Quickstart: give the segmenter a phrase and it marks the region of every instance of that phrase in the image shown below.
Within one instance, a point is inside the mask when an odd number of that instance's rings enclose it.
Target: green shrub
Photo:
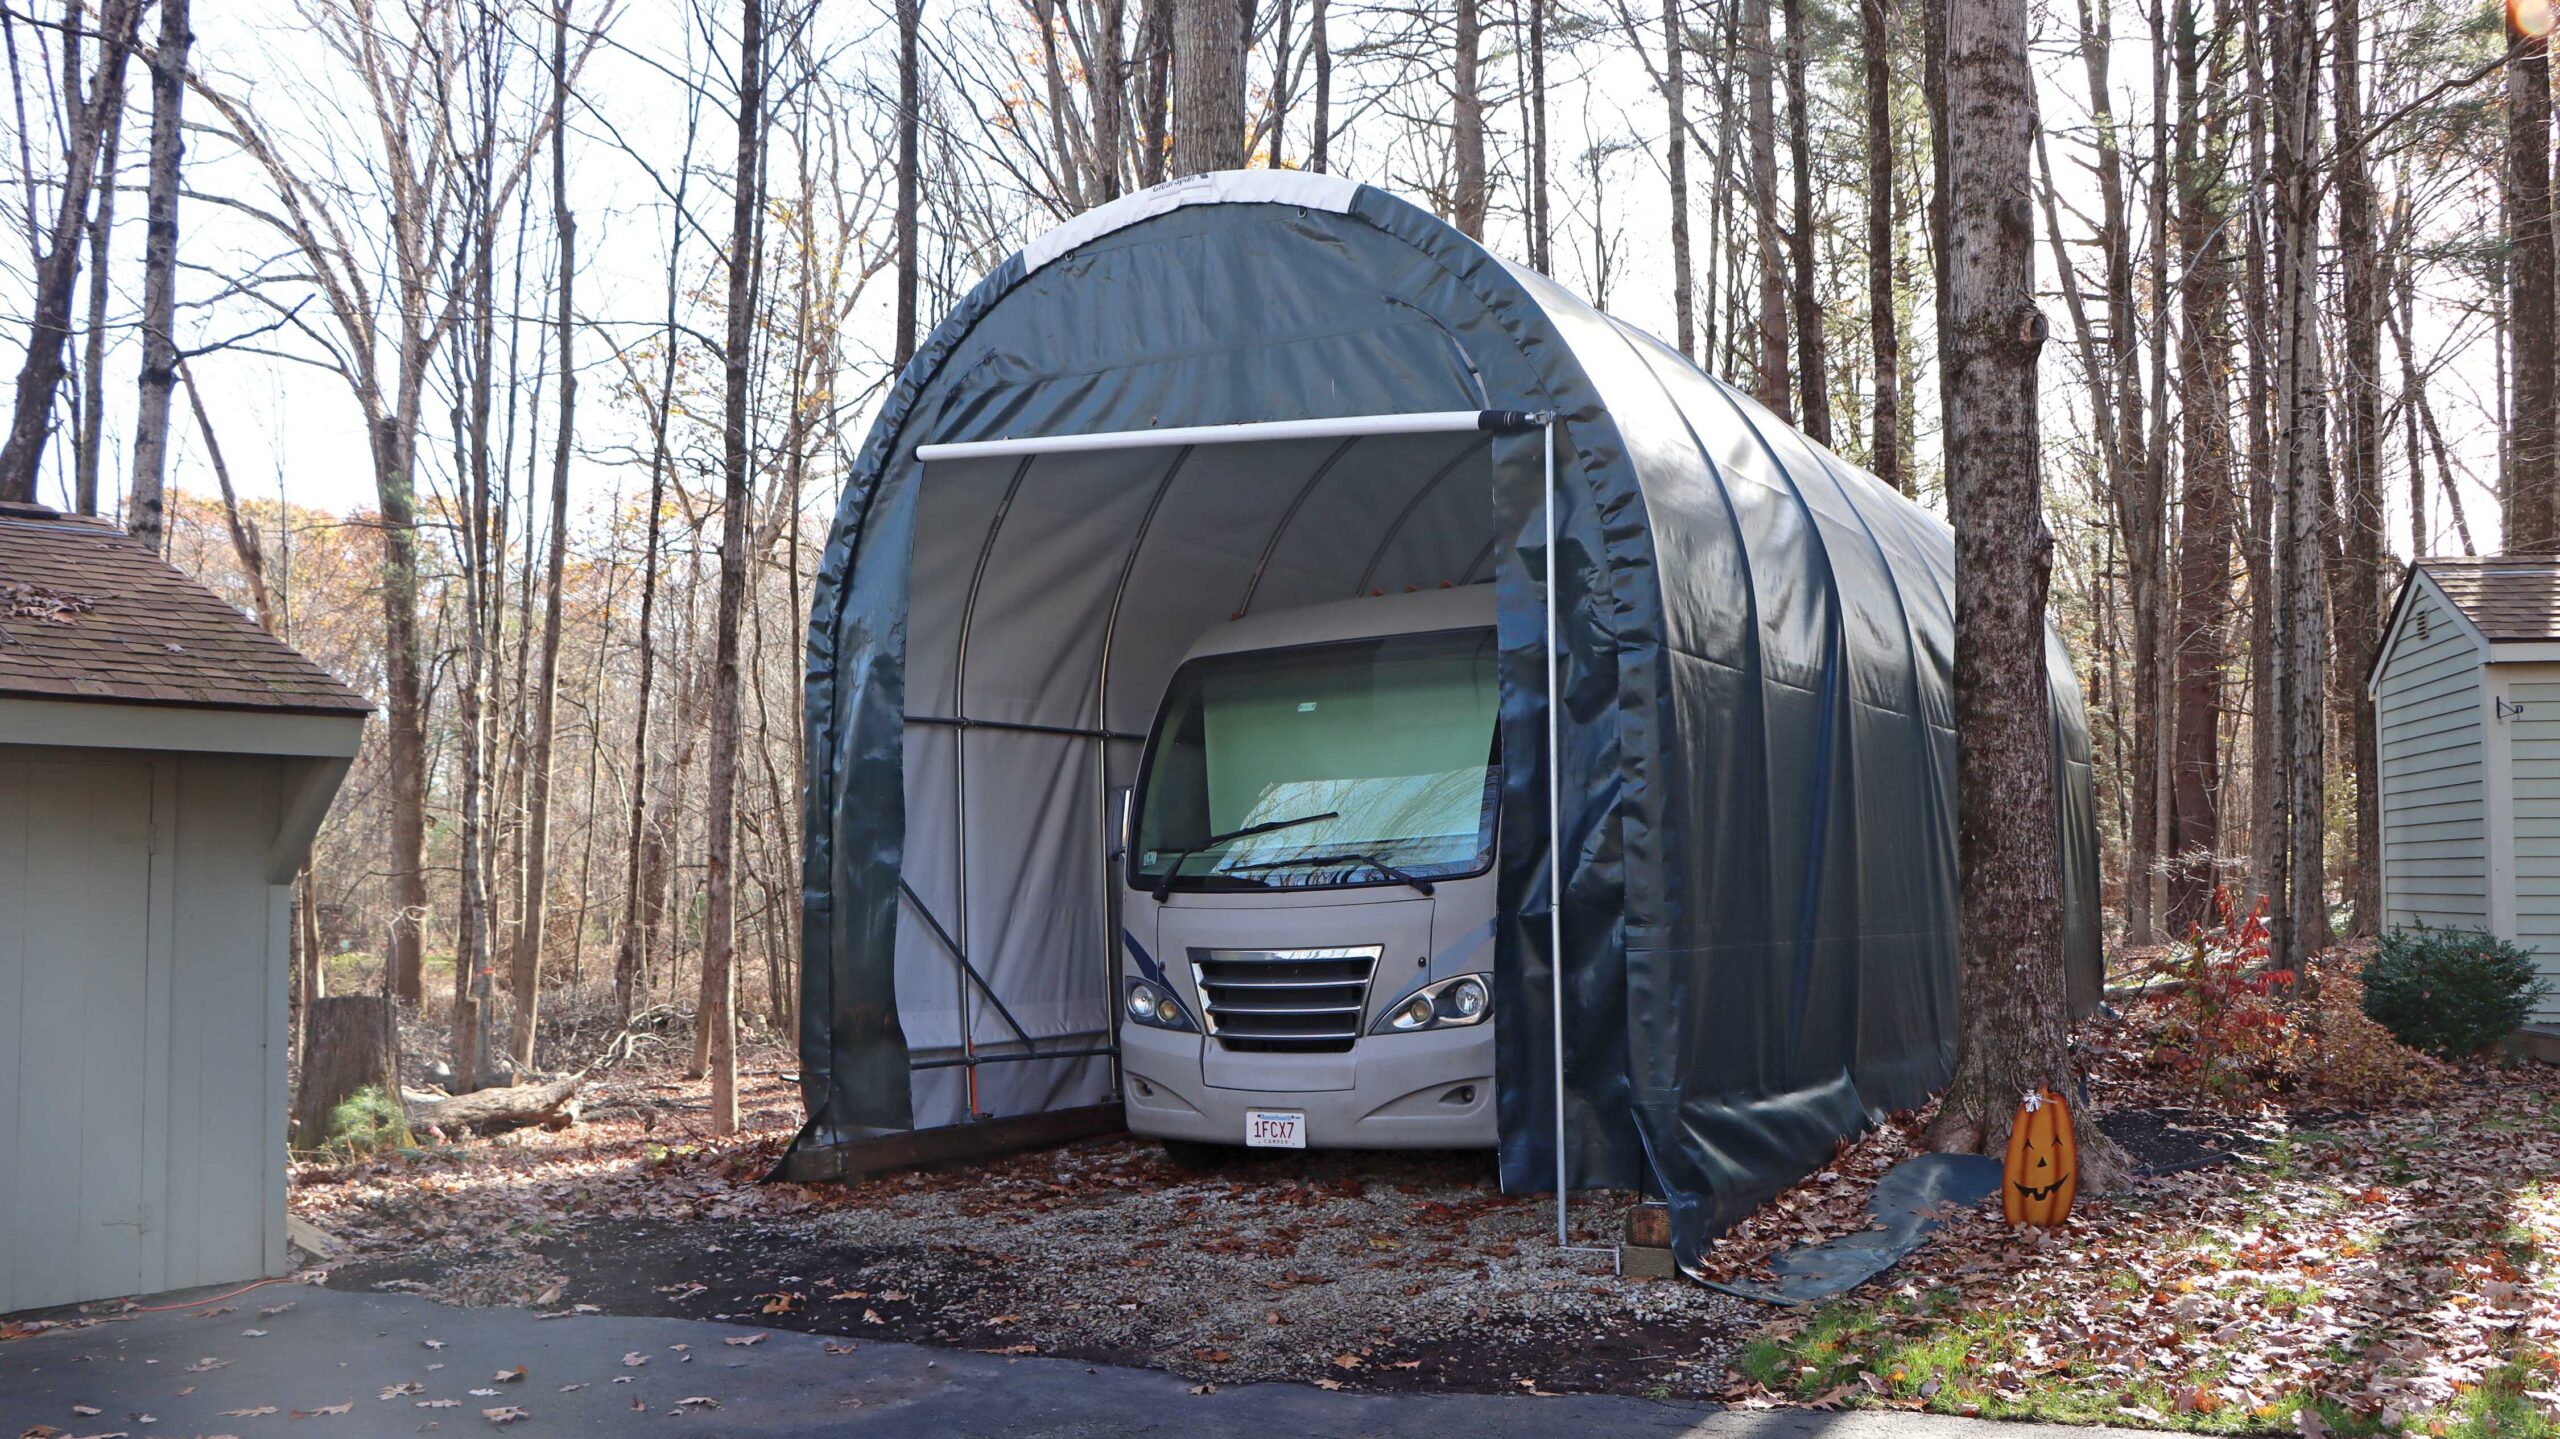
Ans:
[[[366,1086],[335,1107],[330,1113],[324,1149],[335,1157],[352,1160],[364,1158],[384,1150],[414,1147],[403,1107],[377,1086]]]
[[[2365,1012],[2406,1045],[2448,1060],[2472,1056],[2520,1028],[2549,986],[2538,979],[2532,956],[2485,931],[2421,927],[2394,930],[2382,939],[2378,954],[2362,968]]]

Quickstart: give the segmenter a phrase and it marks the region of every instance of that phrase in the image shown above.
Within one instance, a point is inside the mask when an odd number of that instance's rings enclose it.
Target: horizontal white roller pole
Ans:
[[[928,462],[1040,454],[1235,443],[1520,429],[1538,423],[1540,417],[1519,412],[1466,410],[1389,414],[1000,439],[996,440],[919,445],[914,453],[919,461]]]

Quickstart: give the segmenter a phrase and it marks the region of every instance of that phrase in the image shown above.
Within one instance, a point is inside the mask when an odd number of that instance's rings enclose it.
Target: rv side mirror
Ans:
[[[1111,823],[1112,845],[1109,856],[1114,862],[1121,860],[1128,853],[1131,841],[1133,789],[1123,787],[1111,792]]]

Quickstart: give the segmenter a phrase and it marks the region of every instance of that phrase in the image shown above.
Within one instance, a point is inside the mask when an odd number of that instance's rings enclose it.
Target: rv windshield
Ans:
[[[1479,873],[1492,862],[1499,781],[1495,742],[1499,689],[1495,633],[1488,629],[1397,636],[1205,657],[1178,670],[1156,725],[1131,864],[1132,885],[1187,889],[1253,889],[1399,883]]]

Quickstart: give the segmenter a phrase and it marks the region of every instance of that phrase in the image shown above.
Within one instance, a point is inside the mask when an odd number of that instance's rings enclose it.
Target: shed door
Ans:
[[[144,1289],[146,1073],[148,1065],[146,976],[150,943],[153,774],[148,762],[29,759],[0,756],[0,1312],[138,1292]]]

